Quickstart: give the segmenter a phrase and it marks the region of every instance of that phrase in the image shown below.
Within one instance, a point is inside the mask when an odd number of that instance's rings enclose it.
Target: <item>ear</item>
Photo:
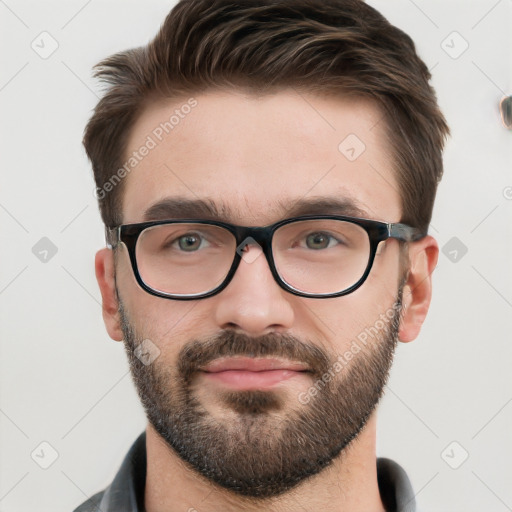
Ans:
[[[121,327],[120,316],[118,309],[119,305],[116,292],[114,276],[114,253],[112,249],[104,248],[96,252],[95,265],[96,278],[101,292],[102,300],[102,310],[104,322],[108,333],[111,338],[116,341],[122,341],[124,337]]]
[[[438,245],[435,239],[431,236],[427,236],[419,241],[409,243],[409,271],[403,292],[403,300],[404,308],[399,330],[399,340],[403,342],[409,342],[414,340],[418,335],[425,319],[429,308],[432,292],[432,274],[437,264],[439,249]]]

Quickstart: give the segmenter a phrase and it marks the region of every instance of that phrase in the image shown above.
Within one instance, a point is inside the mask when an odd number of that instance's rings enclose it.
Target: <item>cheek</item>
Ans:
[[[181,301],[171,300],[154,296],[148,293],[139,286],[135,279],[131,266],[119,264],[117,274],[117,284],[119,293],[128,317],[136,331],[138,337],[149,339],[163,351],[174,350],[170,347],[181,346],[185,341],[195,334],[202,334],[194,331],[194,326],[201,325],[193,313],[197,303],[193,301]]]
[[[159,343],[164,345],[180,343],[184,339],[190,339],[195,335],[200,335],[196,327],[198,324],[193,317],[193,306],[192,302],[186,301],[173,301],[162,298],[154,297],[141,290],[141,293],[147,295],[147,297],[141,297],[139,293],[136,298],[131,304],[131,318],[136,324],[139,333],[148,336],[153,336]]]
[[[390,268],[380,269],[378,273],[373,271],[378,269],[372,269],[372,273],[361,287],[349,295],[332,299],[309,301],[307,307],[297,318],[307,318],[314,326],[303,325],[301,331],[308,333],[314,328],[318,337],[318,342],[328,350],[333,350],[339,353],[347,349],[361,334],[373,328],[380,330],[383,320],[387,322],[392,315],[398,289],[398,261],[395,265],[391,263]]]

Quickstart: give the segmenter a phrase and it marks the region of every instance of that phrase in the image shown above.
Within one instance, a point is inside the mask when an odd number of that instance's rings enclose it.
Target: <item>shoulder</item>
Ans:
[[[380,496],[387,510],[392,510],[398,512],[417,512],[415,496],[411,483],[406,472],[399,464],[392,460],[387,458],[377,458],[377,474]]]
[[[90,498],[72,512],[99,512],[99,505],[103,497],[105,491],[101,491]]]

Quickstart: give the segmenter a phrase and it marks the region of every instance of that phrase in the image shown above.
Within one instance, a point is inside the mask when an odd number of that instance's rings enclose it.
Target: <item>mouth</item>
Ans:
[[[280,383],[295,378],[303,378],[311,373],[309,367],[302,363],[276,358],[229,357],[227,358],[220,358],[200,368],[203,376],[210,381],[232,389],[242,390],[255,389],[266,389],[271,388]]]

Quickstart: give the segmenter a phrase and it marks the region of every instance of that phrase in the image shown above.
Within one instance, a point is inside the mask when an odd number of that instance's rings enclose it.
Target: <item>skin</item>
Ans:
[[[368,218],[388,222],[400,222],[401,202],[383,130],[382,115],[374,103],[358,99],[336,98],[284,90],[260,97],[237,90],[214,90],[196,95],[197,105],[124,179],[123,223],[141,222],[144,210],[164,197],[205,198],[230,208],[229,222],[242,225],[263,226],[290,216],[278,205],[307,197],[349,197],[356,201]],[[161,362],[173,367],[181,347],[190,339],[212,337],[222,329],[232,329],[252,337],[272,333],[289,333],[304,341],[310,340],[327,351],[343,354],[353,340],[395,302],[401,272],[397,240],[382,243],[370,274],[363,286],[346,296],[328,299],[314,299],[295,296],[280,288],[273,279],[264,256],[242,263],[230,284],[221,293],[206,299],[187,301],[168,300],[147,294],[135,281],[125,247],[121,246],[114,280],[114,257],[112,249],[101,249],[96,256],[96,275],[102,296],[104,321],[111,339],[123,341],[115,282],[126,309],[137,330],[159,346]],[[299,503],[302,510],[349,511],[384,511],[378,490],[375,462],[376,413],[372,414],[363,431],[329,467],[264,506],[220,488],[193,471],[166,445],[150,424],[147,428],[147,471],[145,505],[147,512],[167,510],[229,511],[241,510],[296,511]],[[408,245],[409,270],[403,293],[404,310],[399,329],[399,340],[406,343],[416,338],[425,319],[431,299],[431,275],[437,262],[438,244],[429,236]],[[127,155],[141,146],[151,132],[189,98],[155,102],[148,106],[134,125],[128,141]],[[198,395],[210,414],[220,420],[229,416],[214,386],[206,387],[198,380]],[[348,134],[357,134],[367,149],[352,163],[337,148]],[[297,395],[312,385],[306,378],[282,382],[282,391],[294,408]]]

